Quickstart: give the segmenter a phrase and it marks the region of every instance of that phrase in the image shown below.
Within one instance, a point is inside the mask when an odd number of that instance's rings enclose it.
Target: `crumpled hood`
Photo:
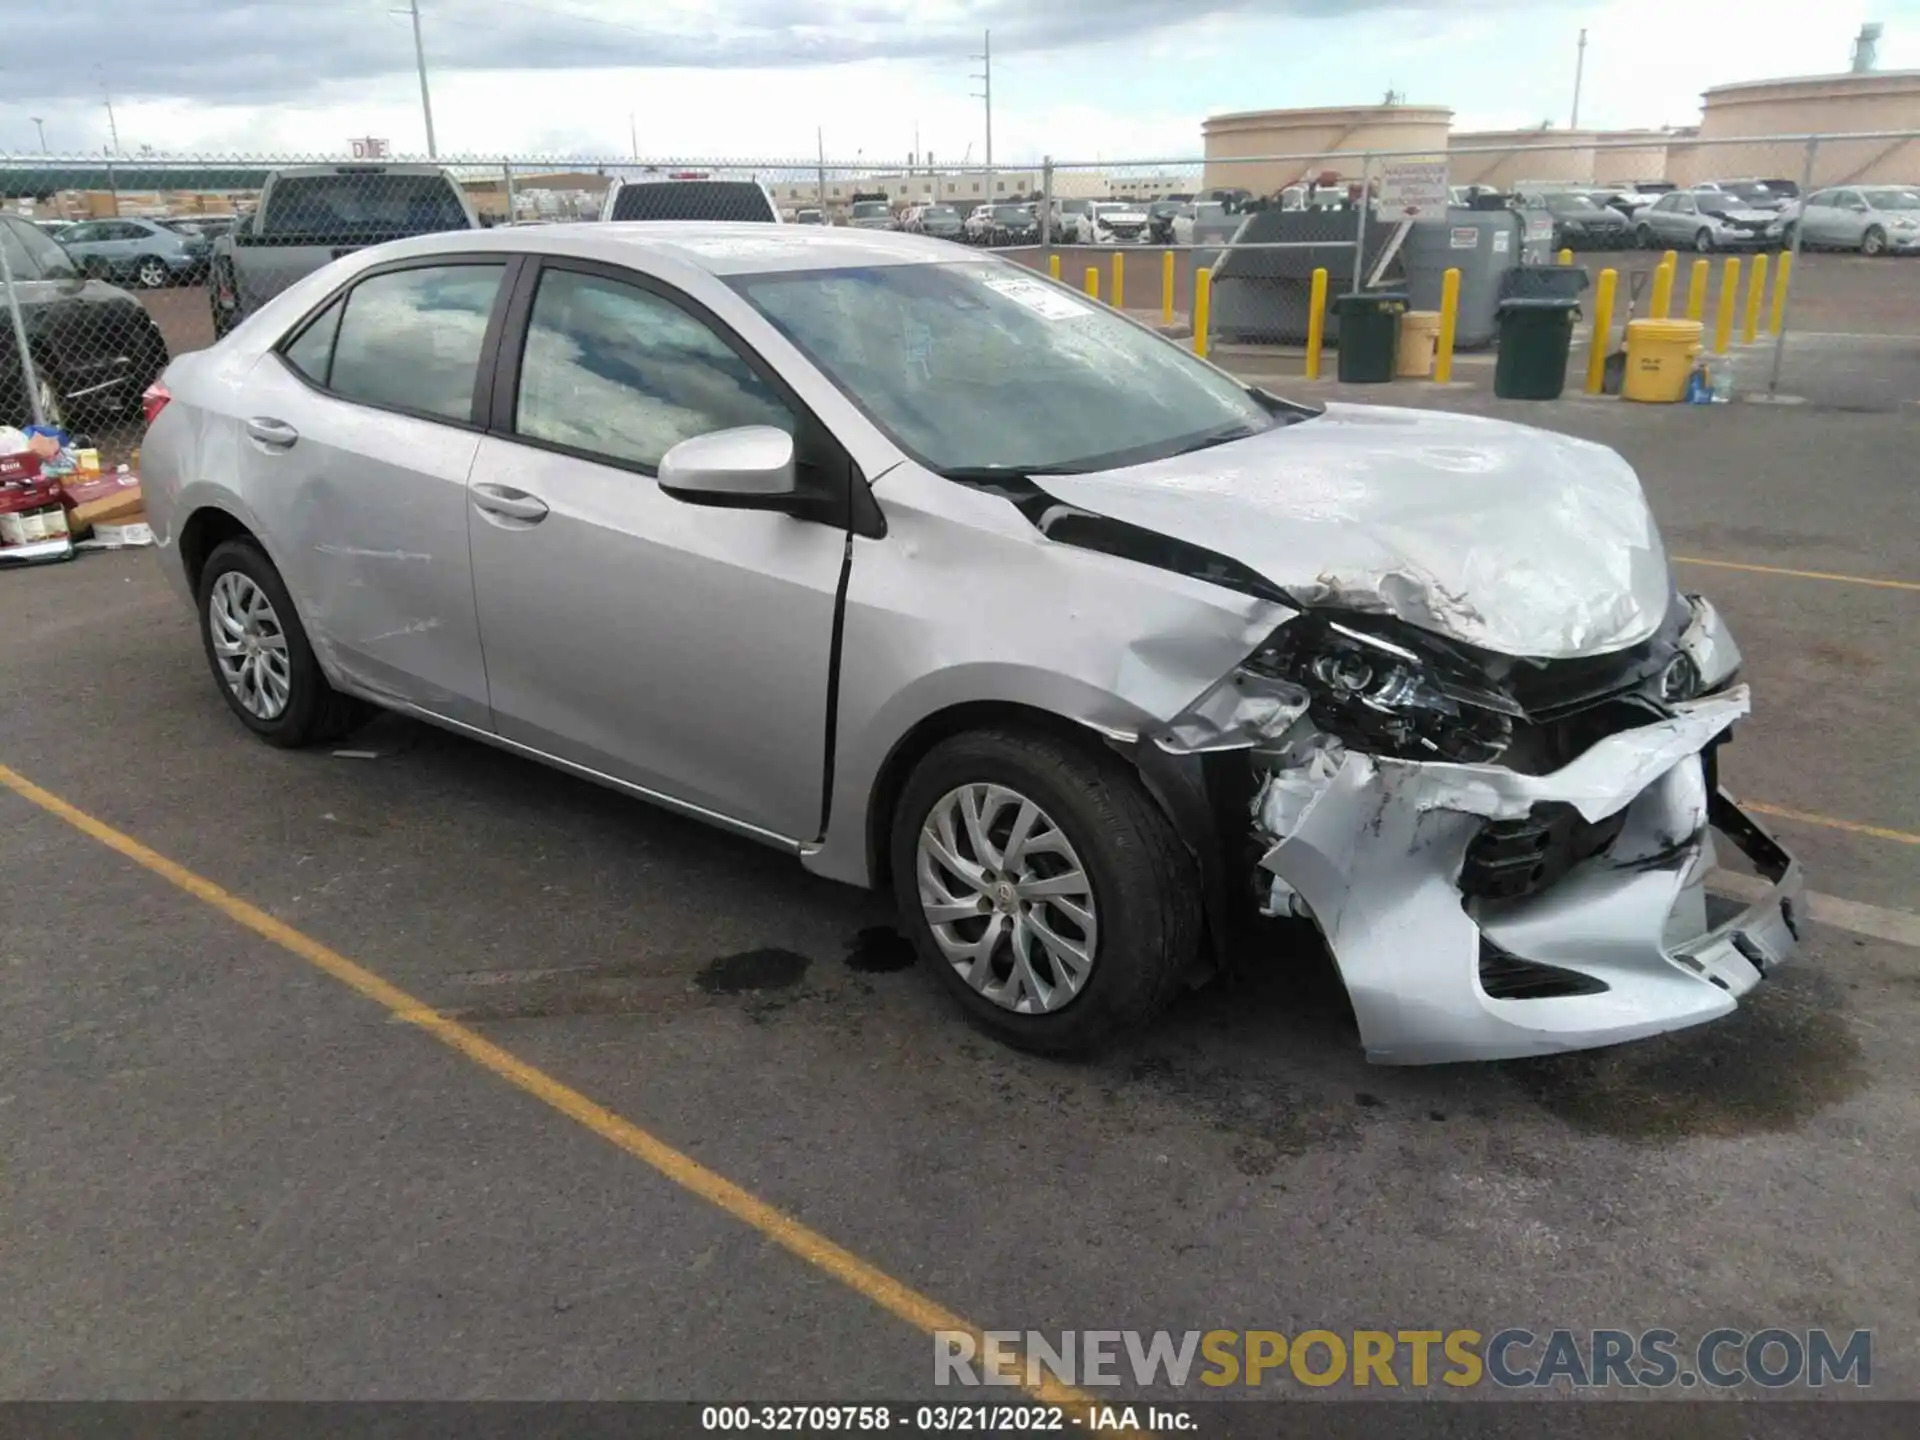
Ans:
[[[1330,404],[1322,416],[1191,454],[1115,471],[1038,477],[1042,488],[1061,502],[1232,557],[1307,604],[1389,613],[1419,627],[1503,654],[1547,659],[1589,656],[1635,645],[1652,634],[1667,611],[1672,585],[1664,549],[1634,471],[1605,446],[1538,429],[1474,416],[1400,408]]]

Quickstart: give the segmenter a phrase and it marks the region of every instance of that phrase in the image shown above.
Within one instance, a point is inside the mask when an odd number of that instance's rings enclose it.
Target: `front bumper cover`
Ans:
[[[1299,786],[1272,785],[1265,793],[1261,828],[1276,839],[1260,863],[1279,881],[1274,892],[1317,920],[1345,981],[1370,1060],[1406,1064],[1521,1057],[1617,1043],[1716,1019],[1795,950],[1802,907],[1798,864],[1710,780],[1704,754],[1749,707],[1745,685],[1674,707],[1672,717],[1610,735],[1555,772],[1531,776],[1495,765],[1431,764],[1320,751],[1304,807]],[[1625,813],[1612,843],[1532,894],[1509,900],[1468,899],[1459,887],[1468,849],[1487,821],[1521,819],[1543,804],[1569,805],[1590,823]],[[1764,898],[1730,915],[1705,891],[1718,833],[1734,844],[1773,885]],[[1572,977],[1575,991],[1508,998],[1487,993],[1488,960],[1511,970],[1513,962]]]

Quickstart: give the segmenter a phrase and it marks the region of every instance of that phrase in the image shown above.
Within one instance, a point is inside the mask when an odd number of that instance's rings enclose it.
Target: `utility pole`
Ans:
[[[434,129],[425,57],[422,36],[419,0],[409,0],[409,5],[419,78],[427,147],[429,158],[437,158],[437,147]]]
[[[120,149],[115,114],[109,86],[104,74],[97,71],[100,81],[104,103],[109,123],[112,153],[118,154]]]
[[[1579,113],[1584,64],[1584,55],[1587,44],[1587,31],[1583,27],[1579,33],[1577,57],[1570,125],[1570,129],[1577,130],[1579,123]]]
[[[983,82],[983,92],[973,92],[975,98],[983,98],[985,110],[985,137],[986,197],[987,203],[993,203],[993,174],[991,31],[984,31],[983,53],[968,57],[982,63],[983,71],[970,77]]]
[[[38,134],[41,153],[47,153],[47,146],[45,134],[43,117],[29,117],[36,127]]]
[[[630,155],[632,159],[638,160],[637,135],[637,125],[634,112],[630,111],[629,115],[630,133]]]
[[[816,129],[818,162],[816,204],[820,212],[822,225],[831,223],[827,211],[827,192],[823,126]]]

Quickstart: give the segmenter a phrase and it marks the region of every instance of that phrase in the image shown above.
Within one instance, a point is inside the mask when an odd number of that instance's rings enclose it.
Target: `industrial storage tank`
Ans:
[[[1330,171],[1345,179],[1359,179],[1361,151],[1389,151],[1444,154],[1453,111],[1439,106],[1373,105],[1237,112],[1209,117],[1203,124],[1205,163],[1204,188],[1246,189],[1256,195],[1267,195]]]
[[[1704,93],[1699,140],[1738,141],[1744,138],[1793,135],[1870,135],[1878,132],[1913,131],[1920,126],[1920,71],[1862,72],[1745,82],[1714,87]],[[1804,143],[1755,140],[1748,143],[1670,145],[1667,178],[1682,186],[1716,178],[1779,177],[1800,181],[1805,160]],[[1816,150],[1812,182],[1815,187],[1868,183],[1910,184],[1920,180],[1920,139],[1882,135],[1882,139],[1822,140]]]

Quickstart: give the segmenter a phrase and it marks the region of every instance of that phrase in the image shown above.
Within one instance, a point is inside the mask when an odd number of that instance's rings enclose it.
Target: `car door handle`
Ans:
[[[488,484],[476,484],[473,488],[473,504],[484,512],[530,523],[537,523],[548,514],[548,506],[536,497],[508,487]]]
[[[269,417],[252,417],[245,422],[246,433],[254,440],[268,447],[279,449],[290,449],[300,437],[298,431],[288,423]]]

